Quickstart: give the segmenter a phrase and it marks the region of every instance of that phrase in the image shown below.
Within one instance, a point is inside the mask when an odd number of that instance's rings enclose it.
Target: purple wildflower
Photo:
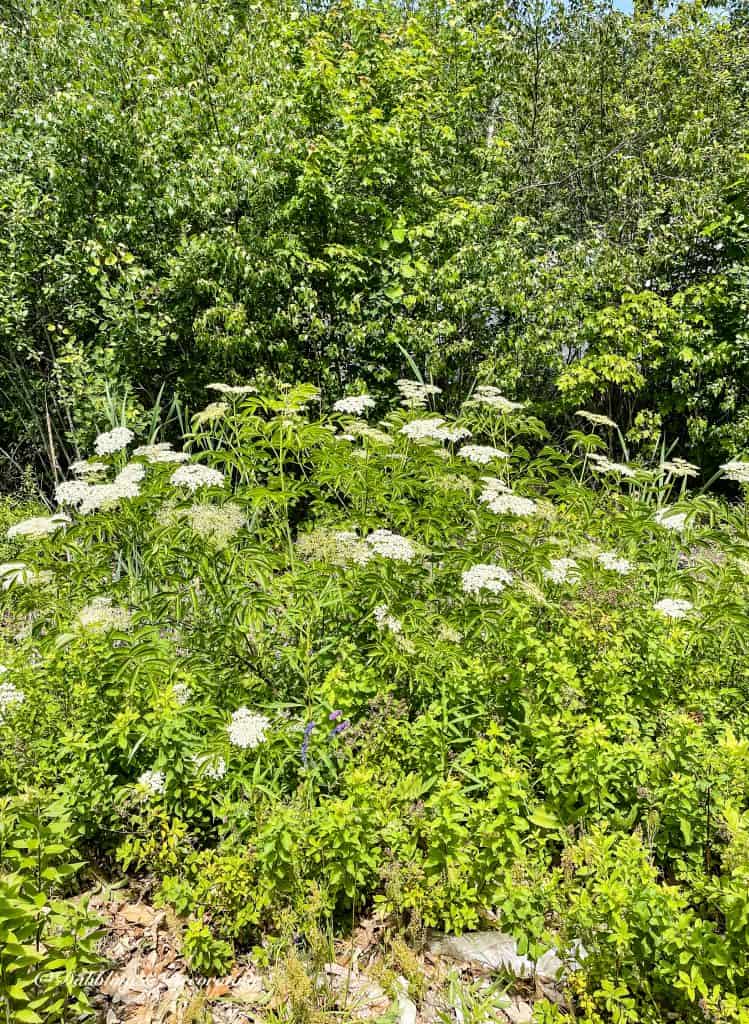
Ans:
[[[330,721],[337,721],[342,715],[342,710],[333,710],[328,716]]]
[[[350,720],[346,719],[335,726],[331,733],[331,736],[335,736],[338,735],[347,729],[351,724]]]
[[[311,733],[316,727],[314,722],[310,720],[305,727],[303,741],[301,748],[301,756],[302,764],[306,767],[308,759],[308,755]]]

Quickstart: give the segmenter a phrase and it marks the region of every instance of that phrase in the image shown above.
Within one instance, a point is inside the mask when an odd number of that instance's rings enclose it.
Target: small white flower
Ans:
[[[438,428],[434,435],[437,439],[454,443],[471,437],[471,431],[464,427],[455,426],[453,427],[446,426]]]
[[[127,446],[132,440],[134,436],[133,432],[129,429],[125,427],[117,427],[110,431],[101,434],[97,436],[94,447],[96,454],[101,455],[111,454],[121,450]]]
[[[555,559],[551,559],[549,568],[543,570],[543,576],[546,580],[555,584],[560,585],[578,578],[577,563],[573,558],[565,557]]]
[[[111,597],[101,596],[95,598],[79,612],[76,620],[79,626],[88,630],[103,632],[115,629],[125,631],[131,626],[131,613],[125,609],[113,605]]]
[[[668,508],[664,508],[657,511],[654,515],[654,519],[657,524],[666,529],[681,532],[685,529],[687,517],[686,513],[675,512]]]
[[[25,698],[24,693],[12,683],[8,682],[0,683],[0,723],[2,723],[6,713],[9,709],[24,702]]]
[[[538,511],[538,507],[533,500],[514,494],[497,493],[490,498],[486,503],[490,511],[498,515],[513,515],[518,516],[533,515]]]
[[[365,414],[366,410],[374,408],[375,404],[374,400],[367,394],[345,397],[336,401],[333,407],[334,411],[359,416]]]
[[[108,469],[106,464],[99,462],[90,462],[86,460],[78,460],[71,464],[70,469],[75,475],[82,476],[86,476],[104,472]]]
[[[479,385],[476,389],[474,395],[464,404],[469,405],[483,405],[506,414],[520,410],[524,407],[524,403],[513,401],[504,397],[498,388],[488,385]]]
[[[57,485],[55,491],[55,500],[61,505],[79,505],[89,493],[91,486],[84,481],[74,480],[61,482]]]
[[[219,393],[233,395],[243,395],[256,393],[257,389],[250,385],[228,385],[224,383],[219,382],[207,384],[207,389],[215,391]]]
[[[667,617],[674,619],[680,619],[686,617],[694,607],[690,601],[683,599],[663,599],[654,605],[654,609]]]
[[[373,613],[378,629],[383,630],[387,630],[396,636],[402,633],[403,629],[402,624],[398,619],[391,615],[386,604],[381,604],[376,607]]]
[[[140,446],[134,450],[133,455],[143,457],[150,463],[180,463],[187,462],[190,457],[187,452],[173,451],[171,443],[165,442],[155,444]]]
[[[672,460],[662,462],[660,466],[661,471],[665,472],[675,477],[697,477],[699,474],[699,467],[688,462],[681,458],[677,457]]]
[[[158,795],[163,793],[165,788],[165,775],[163,771],[153,770],[147,770],[140,775],[138,779],[138,785],[153,795]]]
[[[603,456],[599,456],[595,458],[591,456],[593,462],[591,467],[594,472],[605,473],[613,473],[623,477],[631,478],[636,476],[636,471],[631,467],[625,464],[614,462]]]
[[[427,440],[434,440],[438,439],[437,431],[445,422],[442,418],[436,417],[430,417],[422,419],[416,419],[406,424],[400,429],[399,433],[414,441]]]
[[[628,575],[632,568],[631,562],[624,558],[619,557],[617,553],[613,551],[600,552],[596,557],[598,562],[607,570],[616,572],[622,575]]]
[[[17,537],[39,537],[52,534],[64,525],[70,522],[70,518],[63,514],[58,514],[48,517],[34,517],[17,522],[10,527],[7,532],[8,540]]]
[[[478,464],[487,464],[496,459],[504,460],[509,458],[509,454],[492,446],[472,445],[464,445],[459,449],[457,454],[461,457]]]
[[[617,424],[607,416],[583,410],[579,410],[574,414],[587,420],[593,424],[605,426],[612,428],[616,428]]]
[[[192,692],[190,686],[183,682],[178,682],[173,685],[172,689],[175,699],[179,705],[183,706],[187,704],[191,698]]]
[[[422,408],[426,406],[427,398],[431,395],[436,395],[441,393],[441,389],[437,386],[416,381],[401,379],[396,382],[396,386],[400,392],[402,400],[401,404],[409,408]]]
[[[169,481],[175,486],[182,486],[193,492],[203,486],[222,486],[224,482],[224,475],[217,470],[198,464],[181,465],[172,475]]]
[[[253,749],[266,739],[266,733],[270,726],[270,720],[263,715],[251,712],[247,707],[241,707],[233,713],[231,722],[227,729],[230,741],[233,745],[245,749]]]
[[[462,573],[462,588],[465,593],[476,595],[482,590],[487,590],[493,593],[501,593],[513,580],[513,575],[507,570],[499,566],[490,564],[478,564]]]
[[[726,479],[743,484],[749,483],[749,461],[732,460],[720,466],[724,473]]]
[[[385,528],[374,531],[365,538],[367,544],[380,556],[399,561],[411,562],[416,557],[416,550],[412,542],[403,536],[393,533]]]

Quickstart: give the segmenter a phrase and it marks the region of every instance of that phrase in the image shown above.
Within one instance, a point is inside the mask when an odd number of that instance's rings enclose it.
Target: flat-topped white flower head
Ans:
[[[589,422],[596,425],[605,426],[611,428],[616,428],[617,424],[610,418],[604,415],[584,410],[577,410],[575,415],[585,419]]]
[[[202,487],[222,487],[224,482],[224,475],[218,470],[199,464],[182,465],[171,475],[170,482],[175,486],[181,486],[192,492]]]
[[[394,533],[386,529],[378,529],[369,534],[365,539],[367,543],[377,555],[390,559],[400,561],[410,562],[416,557],[416,550],[412,542],[403,536]]]
[[[599,456],[595,458],[591,455],[593,471],[601,473],[612,473],[624,477],[631,478],[636,476],[636,471],[631,467],[625,464],[614,462],[605,457]]]
[[[720,466],[724,473],[726,479],[743,484],[749,483],[749,461],[732,460]]]
[[[10,682],[0,682],[0,723],[1,725],[8,711],[24,702],[25,698],[23,691]]]
[[[657,511],[654,515],[654,519],[656,523],[665,529],[678,532],[682,532],[686,527],[686,523],[687,517],[686,513],[676,512],[668,508],[664,508]]]
[[[386,630],[397,636],[403,632],[403,627],[401,622],[389,612],[387,604],[380,604],[374,610],[373,615],[378,628],[383,631]]]
[[[123,449],[133,440],[134,436],[133,432],[129,429],[125,427],[117,427],[110,431],[98,435],[94,446],[96,454],[101,455],[105,455],[114,453]]]
[[[189,461],[190,456],[186,452],[174,451],[172,446],[168,441],[155,444],[140,446],[134,450],[133,455],[145,458],[148,463],[181,463]]]
[[[441,393],[441,389],[434,385],[406,379],[400,379],[395,383],[401,395],[401,404],[409,408],[423,408],[426,406],[428,397],[436,395]]]
[[[570,557],[562,557],[550,560],[549,567],[543,570],[542,574],[544,579],[557,585],[561,585],[579,578],[578,566],[576,560]]]
[[[605,551],[599,553],[596,557],[598,562],[607,570],[619,573],[621,575],[628,575],[632,569],[632,563],[625,558],[620,557],[615,551]]]
[[[536,514],[538,510],[537,504],[531,499],[511,493],[496,493],[485,501],[489,510],[495,514],[500,515],[526,516]]]
[[[165,788],[165,776],[164,772],[155,770],[147,770],[140,775],[138,779],[138,785],[152,795],[158,795],[163,793]]]
[[[70,518],[62,513],[47,517],[34,517],[17,522],[10,527],[7,532],[8,539],[20,537],[37,537],[48,536],[70,522]]]
[[[437,431],[445,423],[444,419],[436,416],[413,420],[401,427],[399,433],[407,437],[412,440],[438,439]]]
[[[462,573],[462,590],[469,594],[476,595],[485,590],[494,593],[501,593],[513,580],[512,573],[500,566],[489,564],[477,564]]]
[[[207,389],[223,394],[238,396],[257,393],[257,389],[251,385],[230,385],[220,382],[215,382],[207,385]]]
[[[509,454],[492,446],[474,445],[464,445],[459,449],[457,454],[461,457],[478,464],[487,464],[496,459],[501,460],[505,460],[509,458]]]
[[[692,611],[693,607],[692,603],[685,599],[671,599],[667,598],[661,600],[654,604],[654,609],[664,616],[674,619],[681,619],[685,617]]]
[[[266,716],[252,712],[246,707],[241,707],[233,713],[231,722],[227,728],[230,742],[237,747],[244,749],[253,749],[266,739],[266,735],[270,725],[270,721]]]
[[[481,405],[506,414],[518,411],[524,408],[525,403],[511,400],[505,397],[498,388],[490,385],[480,385],[476,387],[474,394],[465,404],[468,405]]]
[[[356,396],[348,396],[338,400],[334,404],[333,409],[336,412],[360,416],[365,414],[367,410],[375,407],[375,402],[368,394],[364,394]]]
[[[116,629],[122,631],[128,630],[131,624],[131,613],[125,609],[114,605],[111,597],[105,596],[100,596],[95,598],[79,612],[76,620],[79,626],[86,630],[97,632],[105,632]]]
[[[679,457],[665,461],[660,464],[661,471],[678,478],[694,478],[698,476],[700,471],[698,466],[694,465]]]
[[[73,462],[70,466],[71,472],[78,476],[88,476],[105,472],[108,468],[106,464],[100,462],[84,460],[80,460]]]

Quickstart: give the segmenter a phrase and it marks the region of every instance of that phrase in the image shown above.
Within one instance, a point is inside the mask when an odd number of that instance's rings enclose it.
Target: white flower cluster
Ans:
[[[397,618],[390,614],[387,604],[380,604],[374,610],[374,618],[378,628],[383,631],[387,630],[396,636],[401,634],[403,630],[402,623]]]
[[[246,524],[246,516],[242,509],[236,504],[230,502],[223,505],[215,505],[199,503],[193,504],[179,516],[186,521],[192,531],[206,540],[212,542],[218,547],[225,547],[228,543]]]
[[[7,532],[8,540],[17,537],[38,537],[50,535],[66,524],[70,522],[69,517],[63,514],[58,514],[48,517],[34,517],[17,522],[10,527]]]
[[[495,493],[485,502],[489,510],[498,515],[510,515],[519,516],[534,515],[538,510],[537,504],[531,499],[512,493]]]
[[[182,706],[186,705],[190,700],[192,693],[190,686],[186,683],[182,682],[178,682],[173,685],[172,690],[174,696],[177,703]]]
[[[574,558],[567,557],[556,558],[550,560],[549,568],[543,570],[542,576],[548,581],[558,585],[561,585],[579,578],[578,565]]]
[[[364,421],[355,421],[347,424],[348,435],[336,435],[340,438],[346,437],[353,440],[357,437],[361,437],[374,443],[389,446],[394,444],[393,438],[386,432],[371,426]]]
[[[225,402],[214,402],[208,404],[205,408],[197,412],[192,418],[194,425],[201,425],[205,423],[212,423],[223,418],[229,410],[229,405]]]
[[[611,551],[605,551],[599,553],[596,557],[598,562],[606,569],[624,575],[628,575],[632,568],[631,562],[624,558],[618,556],[617,552]]]
[[[111,597],[101,596],[95,598],[79,612],[76,621],[82,628],[102,632],[115,629],[123,631],[127,630],[131,624],[131,614],[126,609],[113,605]]]
[[[696,478],[699,474],[699,467],[690,463],[682,458],[677,457],[672,460],[662,462],[660,466],[661,471],[678,478]]]
[[[250,385],[229,385],[220,382],[216,382],[207,385],[207,389],[215,391],[219,393],[231,395],[244,395],[256,393],[257,389]]]
[[[503,396],[499,388],[488,385],[480,385],[476,387],[474,395],[464,404],[479,405],[483,405],[506,414],[520,410],[524,407],[524,403],[513,401]]]
[[[0,724],[3,721],[5,714],[10,708],[23,703],[25,697],[23,692],[11,682],[4,682],[0,684]]]
[[[170,482],[175,486],[182,486],[194,493],[198,488],[206,486],[222,486],[224,482],[224,475],[218,470],[199,464],[182,465],[171,475]]]
[[[76,476],[86,476],[101,473],[106,471],[108,467],[105,463],[97,462],[91,462],[87,460],[78,460],[71,464],[70,469]]]
[[[429,439],[431,440],[455,442],[462,440],[471,436],[471,432],[465,427],[445,425],[445,421],[437,416],[423,419],[416,419],[406,424],[401,428],[400,433],[409,438],[416,441]]]
[[[270,720],[263,715],[252,712],[246,707],[241,707],[233,713],[231,722],[227,728],[230,742],[234,745],[243,749],[251,749],[256,747],[265,740],[267,731],[270,726]]]
[[[631,467],[625,464],[615,462],[598,453],[592,453],[589,457],[592,464],[591,468],[596,472],[603,473],[613,473],[625,477],[631,478],[636,476],[636,471]]]
[[[616,428],[617,424],[607,416],[583,410],[579,410],[574,414],[587,420],[593,424],[612,428]]]
[[[360,416],[364,414],[367,409],[371,409],[375,407],[375,402],[368,394],[363,394],[356,396],[348,396],[338,400],[334,403],[333,410],[337,412]]]
[[[726,479],[743,484],[749,484],[749,461],[732,460],[720,466],[724,473]]]
[[[444,419],[437,417],[431,417],[422,419],[416,419],[406,424],[400,429],[399,433],[415,441],[438,438],[438,432],[440,428],[444,423]]]
[[[509,454],[492,446],[472,445],[464,445],[459,449],[457,454],[461,457],[478,464],[487,464],[495,459],[499,459],[504,460],[509,458]]]
[[[462,588],[465,593],[476,595],[482,590],[487,590],[493,593],[501,593],[513,580],[513,575],[507,570],[499,566],[490,564],[478,564],[462,573]]]
[[[416,550],[412,542],[403,536],[394,533],[386,529],[379,529],[374,531],[365,538],[367,544],[379,555],[386,558],[400,561],[411,562],[416,556]]]
[[[57,485],[55,492],[56,501],[62,505],[77,506],[80,514],[87,514],[98,509],[111,507],[122,500],[136,498],[140,493],[139,484],[147,471],[142,463],[130,463],[119,472],[111,483],[90,484],[84,480],[72,480],[63,482]]]
[[[125,448],[133,440],[134,436],[133,432],[129,429],[125,427],[117,427],[110,431],[98,435],[95,441],[94,447],[96,454],[101,455],[112,454]]]
[[[692,602],[684,599],[667,599],[661,600],[654,605],[654,609],[665,616],[674,619],[680,619],[686,617],[693,608]]]
[[[138,785],[153,795],[158,795],[163,793],[165,788],[165,776],[164,772],[156,770],[147,770],[140,775],[138,779]]]
[[[668,508],[662,508],[654,513],[654,519],[657,524],[666,529],[678,532],[685,530],[687,517],[686,513],[675,512]]]
[[[189,457],[188,453],[180,451],[174,451],[171,443],[165,442],[141,446],[135,449],[133,453],[134,456],[144,457],[148,463],[182,463],[188,461]]]
[[[426,407],[428,397],[431,395],[436,395],[441,393],[441,389],[434,385],[406,379],[400,379],[396,382],[396,386],[402,398],[401,404],[408,408],[422,408]]]

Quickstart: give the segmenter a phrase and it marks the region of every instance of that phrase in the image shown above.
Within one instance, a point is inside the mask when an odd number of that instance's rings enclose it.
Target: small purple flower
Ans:
[[[351,725],[350,720],[346,719],[335,726],[331,733],[331,737],[338,735],[346,730]]]
[[[330,721],[337,721],[342,715],[342,710],[333,710],[328,716]]]
[[[308,759],[308,755],[311,733],[316,727],[314,722],[310,720],[305,727],[303,741],[301,748],[301,756],[302,764],[306,767]]]

